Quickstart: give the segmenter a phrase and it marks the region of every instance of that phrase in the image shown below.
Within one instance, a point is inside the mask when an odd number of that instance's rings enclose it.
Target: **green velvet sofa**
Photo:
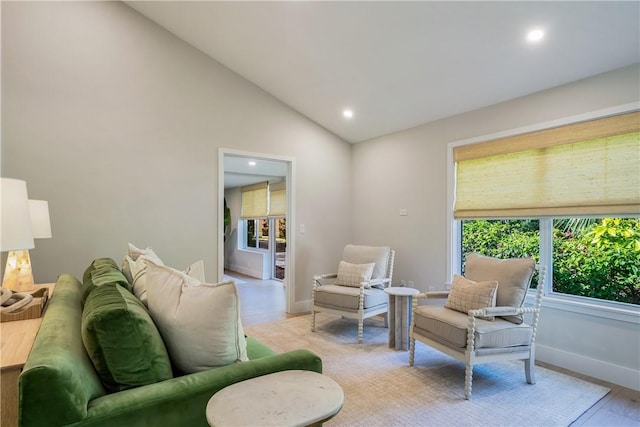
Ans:
[[[228,385],[255,377],[279,371],[297,369],[322,372],[322,363],[320,357],[310,351],[303,349],[277,354],[254,338],[247,336],[247,350],[249,361],[237,363],[200,372],[175,377],[150,384],[110,393],[102,383],[85,349],[81,334],[82,310],[82,284],[73,276],[65,274],[59,277],[40,329],[19,380],[19,425],[25,427],[48,427],[68,425],[79,426],[207,426],[205,415],[206,404],[212,395]]]

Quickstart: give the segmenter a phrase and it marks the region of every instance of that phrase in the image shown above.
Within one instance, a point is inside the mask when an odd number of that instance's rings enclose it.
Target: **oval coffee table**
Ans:
[[[206,406],[206,417],[209,425],[217,427],[238,426],[305,426],[319,424],[335,416],[343,407],[344,395],[342,389],[335,381],[325,375],[310,371],[298,370],[288,370],[257,377],[228,386],[213,395]]]

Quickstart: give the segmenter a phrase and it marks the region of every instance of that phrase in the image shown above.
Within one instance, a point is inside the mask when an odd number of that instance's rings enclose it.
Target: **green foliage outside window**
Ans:
[[[553,292],[635,304],[640,304],[640,219],[605,218],[598,221],[582,221],[560,220],[554,221],[553,238]],[[538,220],[474,220],[463,222],[462,244],[463,264],[467,253],[475,252],[500,258],[531,256],[539,262],[539,239]]]

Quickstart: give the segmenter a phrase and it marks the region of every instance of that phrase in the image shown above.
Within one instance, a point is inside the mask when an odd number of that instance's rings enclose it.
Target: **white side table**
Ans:
[[[407,350],[409,342],[409,327],[411,322],[412,296],[418,294],[419,290],[413,288],[403,287],[388,287],[383,290],[389,294],[389,347],[393,347],[397,350]]]
[[[213,395],[206,406],[206,417],[210,426],[220,427],[231,426],[306,426],[319,424],[328,420],[337,414],[343,406],[344,396],[342,389],[335,381],[325,375],[310,371],[298,370],[288,370],[257,377],[228,386]]]

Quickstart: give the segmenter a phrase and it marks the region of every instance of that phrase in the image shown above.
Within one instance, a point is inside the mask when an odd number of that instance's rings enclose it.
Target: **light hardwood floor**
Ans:
[[[608,394],[571,424],[572,427],[582,426],[587,427],[640,427],[640,392],[623,387],[538,361],[538,365],[607,387],[611,389]],[[274,280],[259,280],[233,272],[224,272],[237,281],[241,303],[243,325],[253,325],[278,321],[303,314],[286,314],[286,293],[282,283]]]

